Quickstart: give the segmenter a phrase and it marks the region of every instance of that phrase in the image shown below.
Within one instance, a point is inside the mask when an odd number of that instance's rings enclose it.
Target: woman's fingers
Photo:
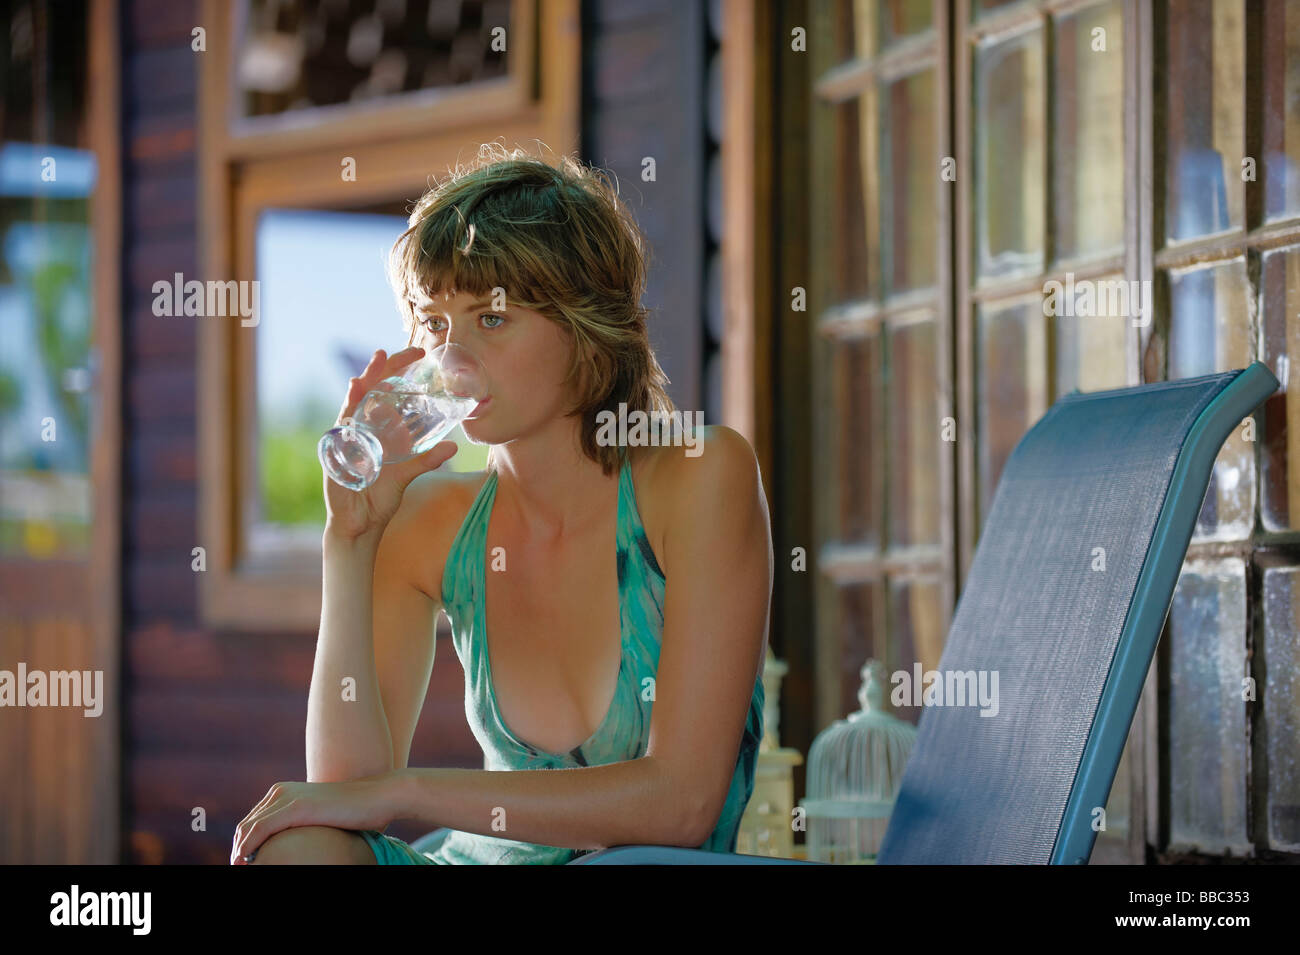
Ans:
[[[349,379],[349,386],[336,418],[335,427],[339,426],[345,418],[350,417],[365,392],[359,390],[363,382],[372,374],[384,353],[382,348],[373,353],[370,361],[358,376]]]
[[[391,469],[396,484],[404,490],[409,483],[424,472],[437,469],[453,457],[459,449],[453,441],[444,440],[425,452],[407,461],[385,466],[385,470]]]
[[[340,426],[345,419],[352,416],[365,392],[361,390],[360,379],[352,377],[349,381],[349,387],[335,422],[335,427]]]
[[[423,346],[411,346],[389,356],[384,349],[379,349],[374,352],[370,361],[359,375],[349,379],[349,388],[336,419],[335,426],[339,426],[345,418],[351,417],[362,399],[374,384],[413,362],[425,352]]]
[[[421,346],[411,346],[393,354],[383,364],[384,374],[380,377],[386,377],[390,374],[410,364],[423,355],[426,350]]]
[[[245,856],[254,855],[271,836],[284,829],[292,827],[291,804],[285,804],[268,810],[252,823],[241,839],[237,838],[231,853],[232,864],[247,864],[244,860]]]

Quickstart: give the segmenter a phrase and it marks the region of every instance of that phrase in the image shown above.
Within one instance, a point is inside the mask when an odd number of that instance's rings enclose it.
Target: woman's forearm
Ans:
[[[323,584],[322,613],[309,694],[306,734],[307,782],[339,782],[389,772],[394,766],[391,733],[382,704],[375,662],[373,638],[373,578],[379,535],[345,541],[327,530],[323,538]]]
[[[472,769],[409,767],[392,772],[391,805],[393,819],[414,819],[423,824],[547,846],[577,849],[597,849],[610,846],[643,844],[697,846],[705,839],[703,812],[651,757],[580,768],[493,771]]]

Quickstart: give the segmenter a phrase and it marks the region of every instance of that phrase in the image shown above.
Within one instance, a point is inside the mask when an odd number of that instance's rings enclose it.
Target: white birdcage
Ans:
[[[874,864],[902,779],[904,768],[917,734],[917,727],[885,712],[883,682],[886,671],[880,661],[870,660],[859,671],[864,681],[857,695],[862,708],[842,720],[838,720],[816,737],[810,750],[807,774],[807,797],[800,802],[806,813],[807,860],[839,864]]]

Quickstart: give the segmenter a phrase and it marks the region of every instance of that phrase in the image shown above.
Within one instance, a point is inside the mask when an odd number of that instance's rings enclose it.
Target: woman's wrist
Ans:
[[[409,795],[410,776],[404,768],[395,768],[379,776],[380,799],[385,811],[389,824],[400,819],[411,818],[412,807]]]
[[[327,521],[323,537],[323,545],[326,549],[339,550],[355,550],[376,549],[383,535],[386,525],[381,525],[367,530],[358,534],[349,532],[344,532]]]

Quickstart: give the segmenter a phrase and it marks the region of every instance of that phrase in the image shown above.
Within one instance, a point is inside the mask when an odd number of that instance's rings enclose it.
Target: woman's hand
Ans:
[[[250,856],[275,833],[297,826],[327,826],[347,830],[382,830],[394,820],[393,778],[389,773],[356,780],[323,783],[301,782],[277,782],[235,829],[231,858],[231,865],[247,864],[244,858]]]
[[[406,487],[419,474],[439,467],[459,450],[454,442],[442,441],[424,453],[406,461],[384,465],[374,483],[364,490],[356,491],[339,485],[323,472],[327,512],[327,530],[346,540],[352,540],[367,535],[378,536],[398,509]],[[382,349],[376,351],[369,364],[360,376],[350,379],[350,386],[336,422],[336,427],[353,415],[364,396],[378,383],[419,358],[425,349],[414,345],[389,357]]]

